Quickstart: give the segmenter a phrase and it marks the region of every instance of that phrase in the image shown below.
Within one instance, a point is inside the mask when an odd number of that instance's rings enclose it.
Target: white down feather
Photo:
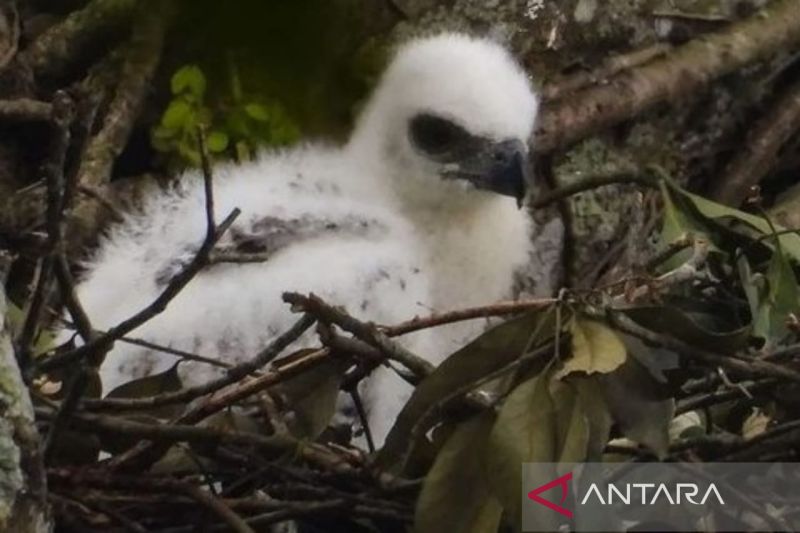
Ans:
[[[170,304],[164,312],[130,334],[159,344],[237,363],[253,355],[298,319],[281,300],[282,291],[314,292],[332,304],[344,306],[355,317],[389,325],[421,314],[490,303],[510,296],[514,271],[526,261],[530,248],[528,215],[515,205],[515,200],[440,177],[438,168],[408,144],[407,122],[416,112],[430,111],[452,117],[470,132],[494,139],[529,139],[538,105],[524,73],[502,47],[486,40],[448,34],[413,41],[400,49],[363,111],[349,142],[341,148],[307,144],[288,151],[263,152],[254,163],[219,165],[213,170],[217,221],[237,207],[243,211],[220,245],[270,232],[287,241],[264,263],[215,265],[200,273]],[[206,233],[202,179],[195,171],[183,176],[174,191],[149,197],[143,208],[109,230],[87,267],[78,295],[96,328],[109,328],[153,302],[168,278],[193,255]],[[136,378],[172,367],[176,357],[118,342],[100,369],[105,391]],[[378,442],[382,442],[411,388],[387,370],[379,370],[369,383],[366,400],[371,428]],[[485,322],[478,320],[406,336],[401,343],[435,364],[483,330]],[[213,378],[217,371],[205,364],[188,362],[180,365],[181,378],[190,385]],[[297,346],[316,342],[310,333]]]

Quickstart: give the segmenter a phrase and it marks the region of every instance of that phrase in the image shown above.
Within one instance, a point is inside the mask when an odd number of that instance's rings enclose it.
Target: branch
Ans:
[[[172,392],[141,398],[108,398],[101,400],[84,400],[84,406],[89,409],[109,411],[122,410],[147,410],[161,406],[179,403],[187,403],[202,396],[214,393],[241,380],[249,375],[265,366],[310,328],[316,321],[309,316],[305,315],[288,330],[277,338],[251,360],[229,369],[224,376],[206,383]]]
[[[661,346],[703,364],[729,369],[751,378],[776,378],[793,382],[800,383],[800,373],[787,367],[756,359],[744,359],[715,353],[692,346],[678,339],[651,331],[639,325],[622,314],[613,312],[608,315],[613,325],[621,331],[657,346]]]
[[[615,184],[635,184],[650,188],[657,188],[657,182],[651,178],[624,173],[619,174],[603,175],[589,177],[547,192],[532,202],[531,207],[534,209],[540,209],[567,198],[585,191]]]
[[[52,112],[52,103],[25,98],[10,100],[0,100],[0,121],[5,122],[43,122],[51,120]]]
[[[63,234],[62,228],[63,212],[64,171],[67,153],[70,143],[70,126],[75,108],[72,101],[64,92],[57,92],[50,107],[53,133],[50,143],[50,154],[44,166],[44,177],[47,184],[47,203],[46,214],[47,238],[45,256],[41,262],[38,279],[31,298],[20,335],[17,341],[17,355],[23,372],[27,371],[31,361],[34,343],[41,324],[42,314],[51,286],[56,258],[59,253]]]
[[[402,323],[391,326],[379,326],[379,330],[389,337],[399,336],[420,330],[457,322],[481,318],[504,316],[537,309],[544,309],[559,302],[557,298],[542,298],[525,300],[501,302],[492,305],[462,309],[446,312],[433,314],[425,317],[417,317]]]
[[[256,433],[236,431],[211,427],[201,427],[190,425],[149,423],[108,416],[77,412],[72,415],[70,425],[81,431],[116,436],[121,435],[170,444],[181,442],[213,447],[223,443],[253,447],[263,453],[273,455],[294,451],[298,444],[295,440],[282,436],[267,436]],[[54,420],[57,415],[51,408],[36,408],[37,418],[44,420]]]
[[[756,185],[772,170],[780,150],[800,128],[800,82],[787,89],[767,112],[765,116],[758,121],[748,136],[744,146],[731,161],[724,174],[715,180],[715,185],[708,197],[718,202],[738,207],[748,195],[752,187]]]
[[[136,314],[108,330],[104,335],[97,336],[85,344],[71,351],[50,357],[38,365],[39,371],[46,372],[51,369],[81,360],[88,356],[95,357],[94,364],[98,366],[114,342],[164,311],[168,305],[183,289],[208,263],[212,249],[241,212],[236,208],[218,227],[214,221],[213,177],[209,169],[204,168],[205,208],[207,225],[205,238],[192,260],[172,277],[162,292],[153,303]],[[200,139],[202,145],[202,135]]]
[[[176,493],[185,495],[211,510],[216,514],[234,531],[241,533],[254,533],[253,529],[223,501],[197,486],[183,481],[165,477],[117,476],[110,476],[108,472],[96,470],[84,470],[77,473],[67,469],[49,469],[48,478],[55,482],[67,485],[101,487],[118,490],[133,489],[149,492],[162,492],[170,494]]]
[[[190,425],[198,423],[210,416],[238,402],[263,391],[276,384],[296,376],[316,366],[329,358],[330,352],[325,348],[305,355],[258,377],[238,384],[221,391],[189,409],[174,422],[177,424]],[[157,460],[166,450],[164,446],[157,447],[151,442],[142,442],[130,450],[110,460],[109,465],[112,469],[125,470],[139,470],[148,466]],[[334,454],[324,448],[310,444],[300,449],[299,453],[308,460],[334,472],[346,472],[352,469],[351,465],[340,456]]]
[[[775,0],[748,19],[733,24],[721,31],[695,39],[652,61],[609,77],[603,84],[576,92],[569,97],[544,107],[531,144],[537,152],[547,152],[567,146],[608,127],[633,118],[663,101],[674,100],[699,92],[714,80],[779,50],[794,47],[800,40],[800,3],[795,0]]]
[[[31,531],[38,526],[40,530],[50,530],[52,521],[46,501],[47,489],[44,466],[40,450],[40,441],[33,414],[33,409],[28,390],[24,382],[12,347],[10,325],[7,319],[7,305],[3,286],[0,282],[0,381],[0,401],[3,411],[0,427],[0,446],[3,451],[3,459],[0,463],[0,479],[3,495],[0,501],[0,529],[7,531]],[[1,282],[4,273],[0,272]]]
[[[729,401],[740,399],[745,395],[745,390],[748,394],[768,389],[773,389],[779,382],[774,379],[765,379],[758,381],[750,381],[739,384],[739,387],[715,391],[703,394],[696,395],[679,400],[676,404],[675,415],[695,410],[708,408],[708,407]]]
[[[357,338],[377,348],[390,359],[397,361],[419,376],[424,376],[430,373],[434,367],[430,362],[412,353],[400,345],[393,342],[373,324],[364,323],[347,314],[344,310],[336,308],[326,303],[314,294],[307,296],[298,293],[286,292],[283,296],[283,300],[292,305],[293,309],[298,309],[318,318],[321,322],[333,324],[352,334]]]
[[[125,62],[122,68],[114,97],[110,104],[101,130],[91,141],[84,155],[77,181],[79,185],[99,186],[108,183],[113,163],[125,146],[160,60],[165,34],[171,18],[171,1],[162,1],[151,5],[147,10],[148,2],[143,2],[142,7],[135,23]]]
[[[96,44],[98,38],[105,34],[119,33],[128,22],[137,4],[137,0],[93,0],[84,8],[71,14],[61,22],[49,29],[20,54],[22,61],[32,68],[37,76],[53,76],[61,74],[81,56],[86,49]]]

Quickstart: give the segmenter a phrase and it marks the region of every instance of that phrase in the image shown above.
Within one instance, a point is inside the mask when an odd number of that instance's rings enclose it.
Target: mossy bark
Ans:
[[[17,364],[12,344],[12,335],[7,316],[7,306],[4,292],[0,285],[0,408],[2,412],[0,419],[0,530],[11,533],[39,533],[51,530],[50,516],[45,498],[45,486],[43,465],[39,453],[39,438],[34,423],[34,415],[31,400]]]

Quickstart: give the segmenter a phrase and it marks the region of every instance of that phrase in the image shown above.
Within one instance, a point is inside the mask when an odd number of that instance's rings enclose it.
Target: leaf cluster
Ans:
[[[167,156],[175,167],[200,167],[201,157],[197,147],[196,132],[200,129],[207,131],[207,148],[212,155],[242,161],[251,159],[258,147],[287,145],[299,139],[299,130],[279,103],[244,93],[236,68],[232,66],[227,90],[209,91],[207,77],[198,65],[186,65],[177,70],[172,76],[170,86],[172,96],[163,113],[159,122],[151,131],[151,141],[154,148]]]

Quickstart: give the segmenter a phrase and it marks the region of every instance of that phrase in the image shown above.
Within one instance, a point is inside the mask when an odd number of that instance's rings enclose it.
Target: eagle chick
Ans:
[[[348,142],[340,148],[309,144],[285,151],[267,151],[251,163],[219,165],[215,170],[215,211],[219,220],[237,206],[243,212],[218,246],[269,255],[266,262],[245,264],[217,263],[203,270],[161,313],[131,334],[151,342],[236,363],[256,353],[295,320],[280,298],[283,291],[313,292],[362,319],[389,325],[423,313],[483,304],[510,297],[515,270],[524,264],[530,250],[529,217],[519,206],[525,193],[528,147],[539,103],[525,74],[503,47],[490,41],[457,34],[444,34],[410,41],[398,50],[364,109]],[[77,294],[97,328],[109,328],[152,302],[173,274],[194,254],[205,236],[203,180],[194,172],[186,173],[172,192],[151,196],[141,209],[110,229],[87,266]],[[173,356],[118,342],[100,369],[105,391],[141,376],[166,370],[176,362]],[[365,399],[375,441],[382,442],[411,389],[389,370],[379,369],[368,382]],[[411,334],[401,340],[411,350],[435,364],[481,331],[481,320]],[[215,377],[218,370],[202,363],[186,362],[178,367],[184,383],[195,384]],[[296,346],[309,346],[315,339],[302,338]]]

